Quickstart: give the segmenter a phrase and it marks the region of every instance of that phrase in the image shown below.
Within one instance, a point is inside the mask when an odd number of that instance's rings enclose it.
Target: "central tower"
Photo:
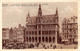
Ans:
[[[40,24],[41,22],[42,16],[42,12],[41,5],[39,5],[38,14],[37,20],[37,24]]]
[[[37,22],[37,34],[39,41],[37,41],[41,43],[42,39],[41,40],[42,35],[41,37],[42,33],[42,24],[41,26],[42,20],[42,12],[41,5],[39,5],[38,13]]]

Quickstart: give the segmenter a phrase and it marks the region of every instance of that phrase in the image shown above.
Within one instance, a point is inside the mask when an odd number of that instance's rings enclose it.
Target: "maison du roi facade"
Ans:
[[[56,9],[55,14],[47,15],[43,15],[42,12],[41,5],[39,5],[38,14],[37,16],[30,17],[30,15],[28,12],[28,16],[26,18],[26,28],[25,32],[24,41],[27,43],[53,43],[57,44],[58,43],[59,33],[59,20],[58,13],[58,9]]]
[[[41,5],[39,5],[38,14],[37,16],[33,16],[32,18],[28,12],[28,16],[26,18],[26,27],[20,25],[22,24],[19,24],[18,28],[14,27],[16,28],[9,28],[11,29],[7,28],[2,28],[2,39],[3,43],[2,41],[3,45],[5,43],[9,43],[9,41],[16,41],[28,43],[57,43],[55,44],[62,42],[70,43],[74,43],[75,41],[78,42],[78,27],[77,18],[78,17],[74,16],[68,19],[65,18],[62,23],[62,31],[60,36],[59,29],[59,22],[58,9],[54,9],[56,10],[55,13],[56,14],[47,15],[43,15],[42,12]]]

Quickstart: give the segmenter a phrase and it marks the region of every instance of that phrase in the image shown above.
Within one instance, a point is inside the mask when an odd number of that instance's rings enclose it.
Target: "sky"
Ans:
[[[18,27],[19,23],[20,24],[23,26],[25,26],[26,22],[26,18],[29,11],[31,17],[32,16],[37,16],[38,12],[38,10],[39,6],[37,5],[41,4],[42,10],[42,14],[45,15],[55,14],[56,8],[58,8],[59,19],[59,23],[61,27],[61,22],[62,22],[64,18],[69,18],[75,15],[76,17],[77,15],[77,3],[75,2],[51,2],[47,3],[49,2],[39,3],[35,2],[37,3],[30,3],[26,2],[28,3],[24,2],[26,3],[3,3],[2,8],[2,27],[5,28]]]

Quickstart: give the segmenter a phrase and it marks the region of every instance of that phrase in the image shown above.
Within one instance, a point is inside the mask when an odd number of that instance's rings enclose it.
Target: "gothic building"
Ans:
[[[39,15],[31,17],[28,11],[28,16],[26,18],[26,28],[24,37],[24,41],[27,43],[56,43],[56,45],[58,41],[57,41],[59,34],[59,22],[58,18],[59,20],[58,14],[58,10],[57,8],[55,14],[47,15],[43,15],[42,12],[41,5],[39,5],[38,14]]]

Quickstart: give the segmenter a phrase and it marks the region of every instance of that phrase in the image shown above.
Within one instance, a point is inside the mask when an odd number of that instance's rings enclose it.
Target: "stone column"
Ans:
[[[42,42],[42,24],[41,26],[41,44]]]
[[[31,39],[31,43],[32,41],[32,31],[30,31],[31,33],[30,35]]]
[[[48,44],[49,42],[49,29],[48,31]]]
[[[55,44],[57,44],[57,30],[55,30]]]
[[[38,24],[37,27],[37,44],[39,42],[38,35],[39,35],[38,32]]]

